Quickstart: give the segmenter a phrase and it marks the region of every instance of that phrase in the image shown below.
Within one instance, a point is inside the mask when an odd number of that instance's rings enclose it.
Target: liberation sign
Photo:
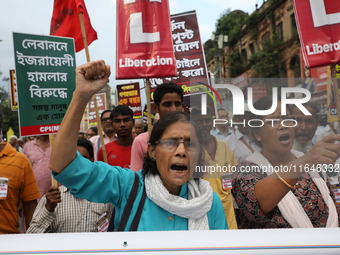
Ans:
[[[74,44],[73,39],[53,36],[43,36],[17,33],[13,33],[18,96],[19,112],[20,135],[23,136],[50,134],[56,133],[67,109],[71,99],[75,86],[75,69],[76,65],[75,61]]]
[[[168,0],[147,0],[143,1],[129,0],[117,0],[117,43],[117,52],[116,75],[116,79],[145,78],[174,76],[177,74],[175,58],[174,54],[170,26],[170,17],[168,4]]]
[[[340,57],[340,1],[324,0],[293,0],[298,30],[300,36],[303,56],[306,64],[309,68],[339,63]]]

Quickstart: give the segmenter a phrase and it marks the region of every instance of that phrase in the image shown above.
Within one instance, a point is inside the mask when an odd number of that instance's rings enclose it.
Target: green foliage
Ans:
[[[228,35],[228,41],[227,45],[233,45],[236,43],[243,26],[246,24],[246,19],[247,21],[248,14],[244,12],[239,10],[233,11],[229,8],[222,13],[217,21],[216,26],[215,34],[218,35],[222,34],[224,35]]]
[[[19,133],[18,112],[16,111],[12,111],[9,104],[10,97],[7,91],[1,87],[0,88],[0,105],[3,115],[3,125],[2,127],[3,135],[6,136],[6,133],[10,127],[13,129],[15,134],[19,136]]]
[[[206,60],[207,63],[211,61],[217,54],[218,52],[217,47],[212,40],[209,39],[204,45],[204,49]]]
[[[245,71],[242,62],[241,56],[239,52],[238,51],[234,51],[229,54],[228,53],[227,60],[229,66],[228,71],[229,69],[229,76],[232,77],[236,77],[240,75]]]
[[[261,78],[279,78],[282,70],[282,66],[279,52],[278,48],[279,44],[278,42],[266,42],[262,49],[251,56],[248,61],[251,68],[254,72],[252,77]]]
[[[247,31],[249,31],[255,40],[258,33],[258,27],[259,13],[260,12],[256,11],[249,15],[245,21],[247,27]]]

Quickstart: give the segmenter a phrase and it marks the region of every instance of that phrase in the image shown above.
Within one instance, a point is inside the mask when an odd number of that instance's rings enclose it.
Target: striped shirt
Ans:
[[[20,201],[25,202],[32,201],[38,199],[40,195],[33,171],[29,159],[22,153],[18,152],[8,143],[0,143],[5,146],[1,152],[0,150],[0,177],[4,180],[8,180],[8,185],[2,186],[8,189],[6,197],[1,197],[0,204],[0,234],[20,233],[19,228],[18,214]]]
[[[91,202],[84,199],[81,199],[73,196],[65,186],[60,186],[61,196],[62,201],[57,206],[54,212],[48,211],[45,206],[46,202],[46,196],[43,196],[35,210],[30,226],[26,233],[58,233],[81,232],[98,232],[97,224],[100,219],[103,220],[103,216],[106,212],[107,221],[111,218],[113,207],[111,203],[104,204]]]

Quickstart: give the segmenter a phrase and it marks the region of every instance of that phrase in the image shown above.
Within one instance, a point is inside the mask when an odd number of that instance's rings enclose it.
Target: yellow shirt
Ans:
[[[215,166],[208,171],[204,174],[204,179],[208,181],[213,189],[219,196],[223,205],[227,220],[229,229],[237,229],[237,225],[233,203],[231,189],[224,190],[222,186],[222,176],[228,172],[224,172],[229,168],[223,168],[223,166],[236,166],[237,162],[235,157],[232,151],[226,143],[211,136],[216,142],[216,151],[215,158],[211,159],[208,152],[204,149],[205,155],[205,159],[207,166]]]

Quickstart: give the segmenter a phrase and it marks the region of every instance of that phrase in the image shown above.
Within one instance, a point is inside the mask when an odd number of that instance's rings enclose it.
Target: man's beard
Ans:
[[[107,134],[113,134],[114,133],[114,129],[112,128],[104,128],[104,133]]]

